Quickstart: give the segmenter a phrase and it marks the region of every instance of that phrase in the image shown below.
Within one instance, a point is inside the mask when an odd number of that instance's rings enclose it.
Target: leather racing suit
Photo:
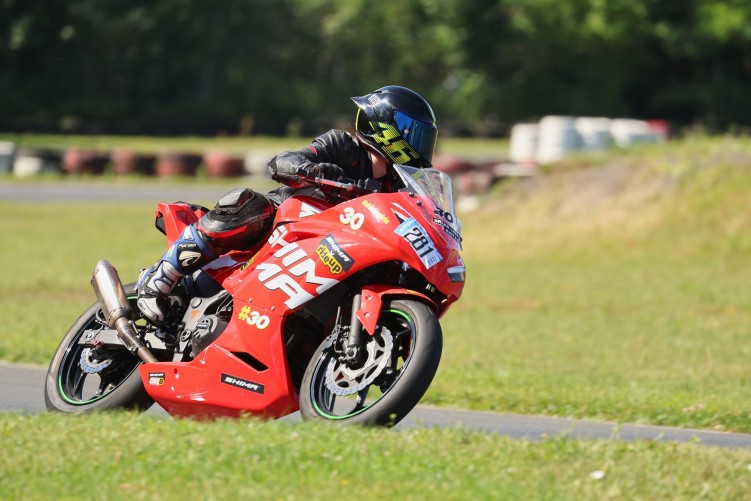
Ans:
[[[323,177],[334,178],[342,176],[356,180],[372,179],[373,173],[369,152],[351,133],[334,129],[316,138],[306,147],[297,150],[281,152],[268,162],[268,173],[272,178],[286,185],[265,195],[246,188],[237,188],[222,196],[213,209],[209,211],[196,223],[187,227],[183,233],[165,253],[155,265],[143,271],[138,281],[138,306],[146,318],[157,324],[165,323],[168,295],[183,276],[191,274],[222,254],[232,250],[244,250],[253,246],[266,235],[273,221],[276,208],[289,197],[300,192],[310,196],[325,196],[312,186],[303,186],[296,175],[300,167]]]

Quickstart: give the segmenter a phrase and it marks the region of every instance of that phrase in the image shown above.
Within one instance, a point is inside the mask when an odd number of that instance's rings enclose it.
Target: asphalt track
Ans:
[[[664,427],[598,422],[579,420],[470,411],[418,406],[395,428],[404,429],[418,427],[452,427],[497,434],[519,439],[538,440],[554,436],[564,436],[577,439],[649,440],[683,442],[691,442],[710,446],[740,448],[751,448],[751,435]],[[0,363],[0,411],[7,412],[33,413],[46,411],[43,392],[46,368],[37,366]],[[165,411],[155,404],[148,412],[166,417]],[[282,419],[286,421],[299,421],[297,413]]]
[[[751,435],[745,434],[603,422],[448,409],[417,406],[395,429],[418,427],[459,427],[471,430],[494,433],[519,439],[538,440],[553,436],[565,436],[576,439],[650,440],[699,443],[707,446],[751,448]],[[40,203],[51,202],[149,202],[182,200],[198,203],[211,204],[230,189],[222,187],[203,188],[198,186],[164,185],[134,185],[111,183],[83,183],[66,181],[61,183],[0,183],[0,201]],[[43,392],[46,368],[32,365],[9,364],[0,362],[0,411],[31,413],[46,411]],[[166,412],[156,404],[147,412],[166,416]],[[238,186],[253,184],[251,179],[238,179]],[[283,419],[294,422],[300,419],[297,413]]]

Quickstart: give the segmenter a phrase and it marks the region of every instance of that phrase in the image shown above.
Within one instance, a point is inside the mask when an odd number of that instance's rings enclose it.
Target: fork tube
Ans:
[[[362,324],[356,314],[361,306],[361,292],[354,295],[352,302],[352,309],[349,334],[347,340],[347,344],[345,350],[346,359],[351,362],[355,362],[358,360],[362,342]]]

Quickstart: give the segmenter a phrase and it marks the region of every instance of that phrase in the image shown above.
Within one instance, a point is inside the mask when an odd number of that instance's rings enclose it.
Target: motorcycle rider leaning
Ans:
[[[381,179],[388,190],[394,163],[420,168],[430,168],[438,131],[434,114],[428,102],[414,91],[401,86],[385,86],[364,96],[351,98],[358,107],[354,134],[334,129],[318,137],[307,147],[298,150],[282,152],[270,160],[267,170],[273,179],[286,185],[265,195],[246,188],[236,188],[225,195],[196,223],[187,227],[180,237],[172,244],[156,264],[142,271],[137,284],[138,296],[137,304],[144,317],[156,324],[164,324],[168,310],[168,296],[182,277],[191,274],[222,254],[232,250],[243,250],[254,246],[266,233],[273,221],[276,208],[291,195],[325,196],[313,186],[303,186],[296,174],[301,167],[308,174],[335,180],[342,176],[356,180]]]

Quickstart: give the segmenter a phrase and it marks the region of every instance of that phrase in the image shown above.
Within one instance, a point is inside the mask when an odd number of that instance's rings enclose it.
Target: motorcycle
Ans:
[[[437,370],[442,353],[442,331],[438,320],[461,295],[465,279],[465,265],[461,258],[461,226],[454,212],[451,179],[441,171],[396,165],[395,170],[404,187],[388,193],[380,192],[380,184],[374,181],[331,180],[299,174],[300,181],[326,194],[326,200],[310,196],[292,196],[278,206],[271,229],[252,249],[225,253],[192,275],[184,277],[171,295],[169,320],[161,326],[151,324],[138,313],[135,282],[123,286],[116,269],[107,261],[97,262],[91,281],[98,300],[73,323],[53,356],[46,378],[45,399],[48,410],[75,413],[122,408],[147,410],[155,401],[172,416],[205,419],[249,415],[275,419],[299,410],[303,418],[391,427],[407,415],[425,394]],[[158,204],[154,225],[173,243],[187,227],[207,212],[206,208],[182,202]]]

